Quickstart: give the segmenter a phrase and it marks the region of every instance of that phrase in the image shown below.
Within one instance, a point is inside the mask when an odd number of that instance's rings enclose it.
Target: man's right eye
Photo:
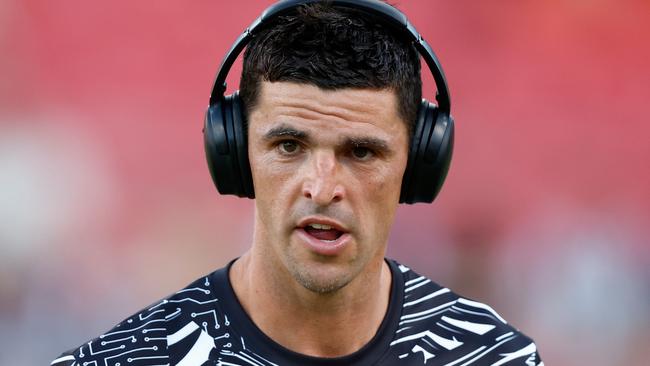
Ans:
[[[299,148],[298,142],[294,141],[283,141],[278,144],[278,148],[280,152],[281,153],[287,155],[292,155],[298,152]]]

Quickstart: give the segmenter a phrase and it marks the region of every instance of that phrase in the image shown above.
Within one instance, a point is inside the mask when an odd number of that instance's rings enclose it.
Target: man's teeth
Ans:
[[[307,225],[314,229],[321,230],[330,230],[333,228],[329,225],[328,225],[312,223],[312,224]]]

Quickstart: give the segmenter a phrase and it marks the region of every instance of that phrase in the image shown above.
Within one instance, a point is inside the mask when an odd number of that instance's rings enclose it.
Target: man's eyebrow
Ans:
[[[349,137],[344,140],[344,144],[347,146],[356,147],[363,147],[372,149],[381,152],[388,153],[393,152],[389,145],[385,140],[379,138],[371,137]]]
[[[275,139],[279,137],[292,137],[297,139],[306,140],[310,137],[307,132],[298,130],[290,126],[286,125],[280,125],[282,126],[275,127],[266,132],[263,137],[266,140],[271,140]]]

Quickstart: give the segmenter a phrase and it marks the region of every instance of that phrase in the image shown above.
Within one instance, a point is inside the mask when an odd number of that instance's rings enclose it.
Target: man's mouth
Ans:
[[[297,228],[297,235],[300,241],[312,252],[322,256],[338,256],[346,251],[352,241],[351,234],[348,230],[348,227],[334,220],[324,217],[308,217],[298,222]]]
[[[312,223],[304,227],[305,232],[310,235],[322,241],[332,242],[338,239],[344,233],[329,225]]]

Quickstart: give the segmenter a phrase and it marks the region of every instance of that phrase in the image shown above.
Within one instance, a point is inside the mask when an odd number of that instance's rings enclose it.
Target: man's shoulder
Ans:
[[[52,366],[104,365],[177,364],[188,352],[187,346],[205,339],[201,330],[207,326],[219,327],[219,315],[214,304],[217,300],[213,293],[211,281],[212,275],[200,278],[175,293],[148,306],[124,320],[102,335],[64,353],[51,362]],[[211,337],[205,344],[206,351],[214,346],[214,341]]]
[[[510,324],[489,305],[466,298],[438,284],[403,265],[397,264],[403,283],[403,299],[398,328],[395,336],[391,343],[392,353],[398,353],[404,357],[416,357],[425,360],[435,357],[437,361],[446,360],[450,361],[480,359],[483,364],[508,364],[514,360],[520,361],[512,364],[533,365],[543,365],[537,351],[536,344],[527,336]]]

